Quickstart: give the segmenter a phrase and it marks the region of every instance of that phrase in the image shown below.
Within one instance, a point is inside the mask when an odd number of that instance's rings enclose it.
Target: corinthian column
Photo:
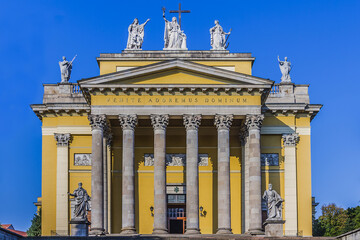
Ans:
[[[198,130],[201,120],[201,115],[183,115],[183,121],[186,128],[186,219],[187,221],[186,226],[186,230],[185,234],[200,234],[199,225],[199,196],[198,163]]]
[[[296,236],[298,231],[297,226],[297,187],[296,154],[296,145],[299,141],[299,137],[297,133],[287,134],[282,136],[283,141],[284,145],[284,157],[285,155],[284,164],[284,178],[285,182],[284,186],[285,190],[285,221],[286,219],[285,226],[285,236]]]
[[[56,185],[56,233],[60,235],[68,235],[68,223],[69,219],[68,212],[69,212],[68,207],[68,158],[69,154],[68,151],[68,147],[71,137],[69,133],[62,134],[58,133],[55,133],[54,136],[57,143],[57,171],[56,180],[57,178]]]
[[[151,122],[154,129],[154,225],[153,234],[164,234],[168,233],[167,224],[167,210],[166,187],[166,164],[165,160],[166,150],[166,128],[168,124],[169,120],[169,115],[151,115]]]
[[[103,193],[104,195],[103,174],[103,132],[106,125],[106,115],[89,115],[88,117],[92,130],[92,152],[91,156],[92,158],[91,165],[92,163],[91,176],[91,235],[100,235],[104,234],[104,200]]]
[[[218,227],[217,234],[232,234],[231,223],[231,210],[230,187],[230,146],[229,131],[232,124],[233,115],[220,115],[216,114],[215,117],[215,125],[218,131]]]
[[[249,148],[248,136],[248,132],[247,125],[243,124],[240,131],[240,138],[242,149],[242,162],[241,166],[242,176],[241,180],[242,182],[242,233],[246,233],[248,231],[249,227],[249,162],[248,158]]]
[[[123,138],[122,171],[122,227],[121,234],[136,234],[135,223],[135,184],[134,153],[134,130],[137,123],[137,115],[119,115],[119,119],[123,132]]]
[[[245,124],[248,129],[248,140],[249,144],[248,163],[249,173],[248,177],[249,181],[248,185],[249,187],[249,227],[248,232],[253,235],[260,235],[264,234],[262,227],[262,220],[261,197],[261,162],[260,155],[261,151],[260,146],[260,131],[264,117],[263,115],[247,115],[246,117]]]

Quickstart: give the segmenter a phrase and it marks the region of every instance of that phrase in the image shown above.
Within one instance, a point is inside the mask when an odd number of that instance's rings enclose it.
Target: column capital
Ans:
[[[224,115],[222,115],[216,114],[215,117],[214,125],[216,126],[218,130],[224,130],[222,129],[229,130],[232,124],[233,116],[232,114]]]
[[[92,130],[98,129],[100,130],[104,130],[106,126],[107,122],[106,121],[106,115],[104,114],[99,115],[91,114],[88,117],[88,121],[89,119],[90,123]]]
[[[198,130],[199,126],[200,126],[202,117],[201,114],[184,114],[183,117],[183,123],[185,126],[186,130]]]
[[[264,119],[264,115],[260,114],[258,115],[246,115],[245,124],[246,125],[248,130],[253,129],[259,129],[259,131],[261,127]]]
[[[296,146],[296,145],[298,142],[300,137],[299,136],[297,133],[294,133],[290,134],[286,134],[282,135],[282,139],[283,139],[284,146]]]
[[[169,122],[169,115],[167,114],[161,115],[155,114],[151,114],[151,123],[155,131],[156,130],[166,130],[167,126]]]
[[[63,133],[54,133],[55,140],[57,141],[57,146],[68,146],[71,140],[71,134],[69,133],[61,134]]]
[[[130,115],[126,115],[120,114],[119,117],[119,121],[121,126],[123,130],[134,130],[134,129],[138,122],[137,119],[137,115],[134,114]]]

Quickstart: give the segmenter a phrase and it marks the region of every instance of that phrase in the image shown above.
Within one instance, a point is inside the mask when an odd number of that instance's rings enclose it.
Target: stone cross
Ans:
[[[179,9],[177,10],[170,10],[170,13],[178,13],[179,15],[178,20],[179,18],[179,24],[181,29],[181,13],[190,13],[190,10],[181,10],[181,3],[179,3]]]

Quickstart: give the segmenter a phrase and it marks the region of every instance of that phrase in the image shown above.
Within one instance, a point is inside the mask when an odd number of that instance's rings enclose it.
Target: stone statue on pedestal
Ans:
[[[187,50],[186,43],[186,37],[185,33],[181,30],[180,26],[177,21],[176,17],[173,17],[171,22],[168,21],[165,17],[165,12],[163,9],[163,17],[165,21],[164,42],[164,49],[175,50]]]
[[[263,199],[267,202],[268,218],[266,219],[282,219],[282,202],[284,201],[276,191],[272,189],[272,185],[270,182],[268,190],[265,191],[263,195]]]
[[[62,57],[63,61],[59,62],[59,64],[61,72],[61,83],[68,83],[71,75],[72,65],[72,64],[75,59],[77,55],[75,55],[75,56],[71,62],[69,62],[67,61],[65,56]]]
[[[231,33],[231,29],[228,33],[224,32],[223,28],[220,25],[218,20],[215,20],[215,26],[210,29],[211,41],[212,50],[225,50],[227,47],[226,43],[228,38]],[[228,37],[227,38],[224,36],[228,35]]]
[[[141,50],[143,42],[144,36],[144,28],[148,21],[150,21],[150,19],[147,19],[143,24],[139,24],[139,22],[137,18],[135,18],[133,22],[128,28],[128,37],[126,50]]]
[[[286,56],[284,61],[282,61],[280,60],[278,55],[278,60],[281,73],[282,73],[281,82],[282,83],[291,83],[291,81],[290,72],[292,68],[291,66],[291,62],[288,62]]]
[[[90,209],[89,204],[90,197],[87,192],[83,187],[82,189],[82,184],[80,181],[78,184],[78,188],[74,190],[73,194],[69,193],[68,192],[69,195],[74,197],[75,201],[74,217],[73,219],[83,220],[87,220],[87,211]]]

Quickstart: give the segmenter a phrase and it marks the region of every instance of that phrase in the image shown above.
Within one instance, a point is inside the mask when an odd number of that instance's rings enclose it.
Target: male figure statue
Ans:
[[[180,29],[180,25],[177,22],[177,21],[176,17],[173,17],[171,22],[168,21],[165,17],[165,12],[163,12],[163,17],[165,21],[164,42],[165,40],[164,48],[167,49],[182,49],[186,50],[187,49],[186,44],[186,36],[184,32]]]
[[[133,22],[128,28],[128,38],[127,45],[126,49],[135,49],[140,50],[142,47],[144,36],[144,28],[148,21],[150,21],[150,19],[147,19],[143,24],[139,24],[139,22],[137,18],[135,18]]]
[[[228,33],[224,32],[223,28],[220,25],[218,20],[215,20],[215,26],[210,29],[211,41],[212,50],[225,50],[226,48],[226,40],[225,36],[231,34],[231,29]]]
[[[272,185],[271,182],[268,186],[268,190],[265,191],[263,195],[263,199],[267,202],[268,218],[266,219],[282,219],[282,202],[284,201],[276,191],[272,189]]]
[[[72,64],[76,56],[75,56],[71,62],[69,62],[67,61],[65,56],[62,57],[63,61],[61,63],[59,60],[59,64],[61,72],[61,83],[65,83],[69,82],[70,77],[72,68]]]
[[[290,83],[291,81],[290,72],[292,68],[291,66],[291,62],[289,62],[287,61],[287,57],[285,57],[285,61],[281,61],[278,56],[279,67],[282,74],[281,81],[281,82]]]
[[[83,187],[82,189],[82,184],[80,181],[78,184],[78,188],[74,190],[74,194],[68,193],[69,195],[74,197],[75,201],[74,218],[74,219],[85,220],[87,219],[87,211],[90,209],[88,201],[90,200],[90,197],[87,192]]]

